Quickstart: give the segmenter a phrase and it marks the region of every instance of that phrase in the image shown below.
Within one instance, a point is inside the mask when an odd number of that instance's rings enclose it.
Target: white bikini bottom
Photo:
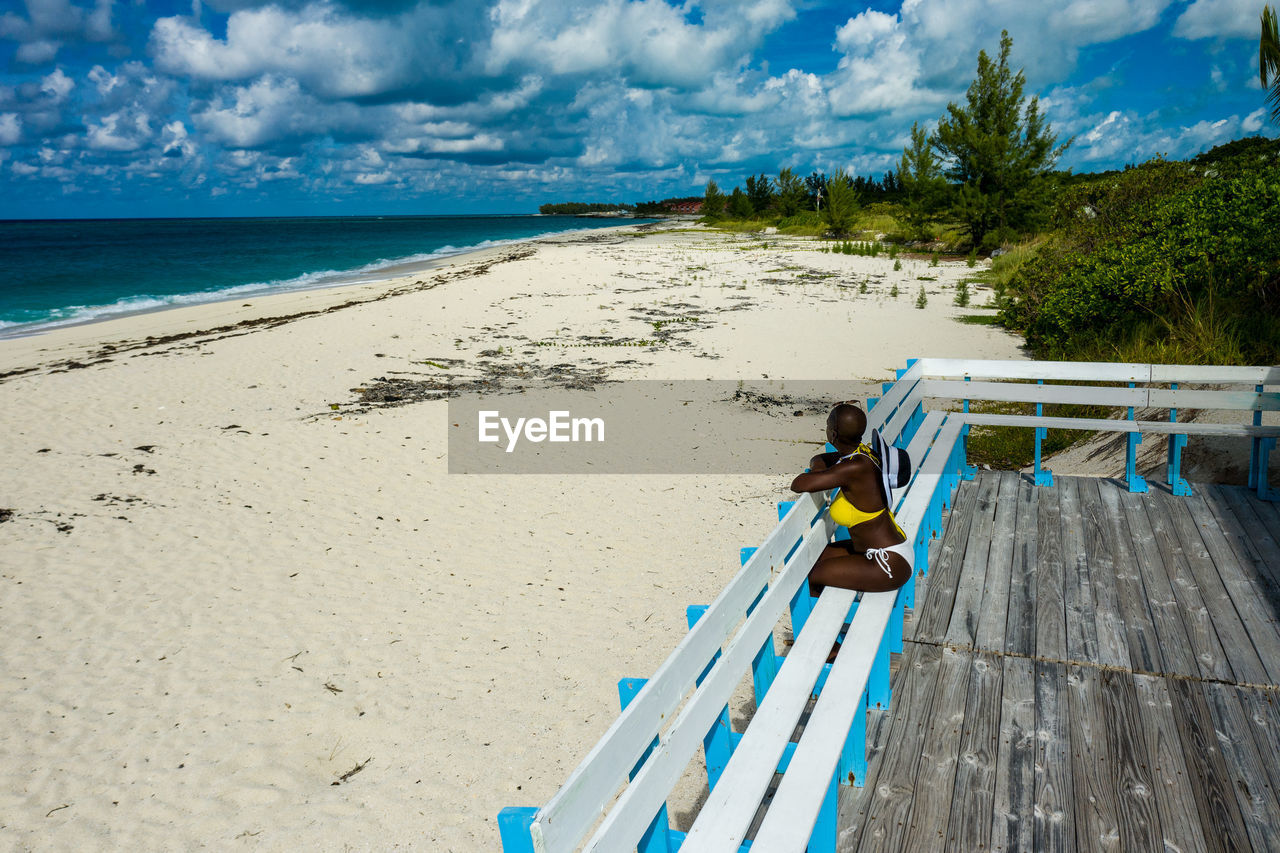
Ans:
[[[892,569],[888,560],[888,554],[893,553],[898,555],[906,561],[910,569],[914,571],[914,545],[909,542],[904,542],[882,548],[867,549],[865,555],[868,560],[874,560],[879,567],[892,578]]]

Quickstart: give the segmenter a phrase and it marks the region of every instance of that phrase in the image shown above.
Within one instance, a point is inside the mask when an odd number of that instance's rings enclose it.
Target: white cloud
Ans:
[[[48,39],[39,39],[34,41],[26,42],[20,45],[15,53],[16,60],[21,63],[36,65],[44,64],[53,60],[56,56],[62,45],[60,41]]]
[[[55,104],[63,102],[75,86],[74,81],[59,68],[42,79],[41,84],[42,93],[49,95]]]
[[[137,151],[152,135],[149,118],[145,114],[136,112],[131,114],[123,111],[106,115],[98,123],[88,123],[87,139],[89,148],[106,151]]]
[[[22,176],[29,176],[38,172],[39,168],[33,165],[19,161],[14,161],[10,167],[12,172],[17,175]]]
[[[732,70],[757,47],[763,36],[795,15],[790,3],[780,0],[762,0],[732,4],[709,4],[701,24],[690,23],[683,10],[660,0],[607,0],[603,2],[550,2],[546,0],[500,0],[490,14],[494,27],[485,56],[485,68],[493,74],[530,66],[555,75],[618,75],[639,86],[697,88],[718,71]]]
[[[14,113],[2,113],[0,116],[0,145],[14,145],[21,139],[22,129],[22,123],[20,117]]]
[[[1242,122],[1241,127],[1243,132],[1253,134],[1261,130],[1266,112],[1266,108],[1260,108],[1246,116]]]
[[[326,104],[304,92],[297,80],[270,75],[257,80],[248,86],[235,87],[220,94],[207,104],[191,112],[196,127],[213,141],[238,148],[255,148],[286,139],[333,133],[359,131],[365,124],[357,107],[346,103]]]
[[[1222,38],[1248,38],[1257,39],[1260,32],[1259,26],[1260,4],[1254,0],[1194,0],[1176,21],[1173,31],[1175,36],[1187,39]]]

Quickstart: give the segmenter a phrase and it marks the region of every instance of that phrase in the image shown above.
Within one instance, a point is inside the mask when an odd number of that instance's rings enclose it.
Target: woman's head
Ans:
[[[856,448],[861,442],[866,426],[866,417],[862,409],[852,402],[843,402],[836,405],[831,411],[827,420],[826,432],[828,442],[839,449],[846,451]]]

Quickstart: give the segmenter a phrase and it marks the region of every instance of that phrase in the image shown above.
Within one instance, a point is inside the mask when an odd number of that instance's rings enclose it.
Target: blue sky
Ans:
[[[909,0],[871,5],[800,0],[599,0],[375,0],[227,0],[176,2],[92,0],[0,0],[0,218],[527,212],[554,200],[631,201],[699,193],[710,177],[729,189],[749,174],[846,170],[875,176],[894,166],[915,120],[931,126],[973,79],[979,49],[996,52],[1002,27],[1014,38],[1013,55],[1060,139],[1075,138],[1060,164],[1079,172],[1119,167],[1160,154],[1180,158],[1244,135],[1278,135],[1267,117],[1256,71],[1260,2],[1236,0]]]

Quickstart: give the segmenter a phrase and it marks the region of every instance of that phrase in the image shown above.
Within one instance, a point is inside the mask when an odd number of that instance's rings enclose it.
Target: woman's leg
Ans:
[[[860,591],[877,592],[896,590],[906,583],[912,575],[912,568],[902,556],[893,552],[886,555],[890,573],[886,572],[875,558],[869,558],[846,541],[831,544],[825,548],[809,575],[810,592],[817,596],[827,585]]]

